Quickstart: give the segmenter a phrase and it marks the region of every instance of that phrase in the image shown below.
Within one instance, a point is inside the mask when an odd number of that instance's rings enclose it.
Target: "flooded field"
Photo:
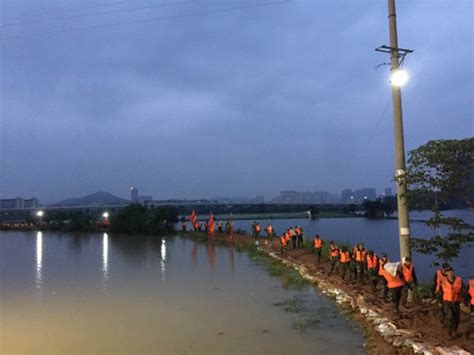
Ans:
[[[177,237],[162,238],[153,237],[71,234],[2,232],[0,236],[1,303],[0,308],[0,353],[5,354],[267,354],[283,354],[364,353],[362,332],[357,324],[341,315],[334,303],[309,286],[297,290],[287,286],[283,280],[270,277],[266,271],[245,253],[240,253],[231,248],[196,243]]]

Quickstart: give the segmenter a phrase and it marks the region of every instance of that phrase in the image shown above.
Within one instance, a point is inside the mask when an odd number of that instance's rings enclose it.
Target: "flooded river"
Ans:
[[[266,271],[245,253],[240,253],[231,248],[196,243],[177,237],[128,237],[103,234],[80,235],[43,232],[0,232],[0,354],[283,354],[364,353],[362,332],[356,323],[342,316],[333,302],[309,286],[301,289],[288,288],[280,279],[270,277]]]

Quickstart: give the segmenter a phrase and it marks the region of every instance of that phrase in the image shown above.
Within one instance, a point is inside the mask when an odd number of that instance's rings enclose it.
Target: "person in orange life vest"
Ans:
[[[366,259],[366,253],[365,248],[364,248],[362,243],[359,243],[355,249],[354,248],[353,257],[354,258],[356,265],[356,279],[358,283],[361,283],[364,276],[364,272]]]
[[[444,311],[442,287],[441,286],[442,280],[445,276],[446,270],[451,269],[451,266],[447,263],[443,263],[440,269],[438,269],[434,275],[433,280],[433,295],[437,302],[439,311],[440,319],[443,324],[444,321]]]
[[[340,253],[339,249],[334,242],[335,241],[330,241],[329,251],[330,255],[331,270],[330,273],[332,274],[338,262],[339,258],[339,253]]]
[[[270,239],[273,235],[273,227],[269,224],[268,223],[265,229],[267,234],[267,237]]]
[[[255,226],[255,239],[258,239],[260,237],[261,227],[260,223],[257,223]]]
[[[287,238],[287,234],[284,233],[280,238],[280,244],[281,248],[280,250],[281,256],[284,256],[288,242]]]
[[[255,221],[254,221],[251,226],[252,237],[256,238],[256,226],[257,222]]]
[[[324,243],[319,234],[317,234],[314,239],[313,242],[313,247],[315,250],[317,257],[317,262],[319,263],[321,259],[323,245]]]
[[[366,255],[367,272],[370,279],[370,283],[372,288],[372,292],[373,290],[374,294],[377,288],[378,278],[378,264],[379,264],[377,255],[374,254],[373,250],[369,250],[367,257]]]
[[[470,339],[470,335],[474,332],[474,278],[469,280],[468,287],[467,300],[471,299],[470,300],[470,321],[466,328],[464,335],[466,339]]]
[[[303,231],[302,227],[298,226],[299,227],[296,227],[297,240],[297,244],[298,248],[303,248]]]
[[[296,249],[296,240],[297,238],[295,228],[290,228],[290,233],[291,237],[292,247],[294,249]]]
[[[399,308],[402,292],[404,285],[404,278],[401,265],[399,265],[394,275],[393,275],[387,271],[384,264],[384,266],[382,269],[382,274],[387,282],[387,286],[389,290],[391,303],[394,310],[398,315],[399,311]]]
[[[462,301],[463,283],[461,278],[455,275],[453,270],[450,267],[445,273],[441,283],[443,294],[443,309],[445,317],[444,318],[444,324],[446,328],[450,339],[456,338],[460,319],[460,302]]]
[[[342,271],[341,277],[343,281],[345,278],[346,273],[349,274],[349,282],[351,279],[350,266],[352,258],[350,253],[346,248],[342,248],[342,250],[340,254],[340,264]]]
[[[288,249],[290,245],[291,240],[291,236],[290,229],[287,229],[285,235],[285,236],[287,243],[287,248],[285,249]]]
[[[378,271],[379,279],[380,283],[381,281],[383,292],[383,299],[386,300],[387,300],[388,295],[388,291],[387,282],[384,276],[383,275],[383,269],[384,265],[388,262],[388,258],[386,253],[382,253],[382,254],[379,260],[379,268],[378,266],[379,273]]]
[[[410,257],[406,257],[402,264],[402,271],[404,278],[405,283],[404,286],[404,290],[402,300],[403,298],[403,305],[407,305],[406,304],[408,297],[408,292],[413,292],[413,297],[416,302],[416,293],[417,279],[414,267]]]

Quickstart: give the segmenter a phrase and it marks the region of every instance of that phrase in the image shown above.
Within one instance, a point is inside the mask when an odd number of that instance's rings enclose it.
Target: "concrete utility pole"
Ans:
[[[376,49],[378,51],[390,53],[392,86],[393,114],[396,161],[396,176],[399,177],[404,175],[406,167],[405,160],[405,154],[401,96],[401,87],[407,79],[400,70],[400,59],[404,58],[406,54],[414,52],[413,50],[398,48],[398,41],[396,15],[395,0],[388,0],[388,16],[389,26],[390,46],[383,46]],[[397,183],[397,200],[399,228],[400,250],[401,258],[411,256],[410,243],[410,231],[408,205],[406,197],[407,189],[405,181],[401,178]]]

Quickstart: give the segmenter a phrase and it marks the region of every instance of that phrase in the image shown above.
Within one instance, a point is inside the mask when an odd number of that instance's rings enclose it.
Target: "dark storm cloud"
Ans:
[[[381,120],[381,113],[390,101],[387,66],[375,71],[372,67],[389,59],[373,49],[388,42],[385,1],[294,1],[279,5],[91,30],[85,30],[33,37],[41,32],[229,8],[265,1],[202,1],[158,9],[88,17],[2,28],[2,37],[20,35],[24,38],[2,42],[0,190],[3,196],[35,195],[46,201],[101,190],[126,196],[128,186],[132,184],[158,198],[264,194],[270,198],[282,189],[327,190],[337,192],[346,187],[374,186],[379,190],[390,185],[394,169],[391,106]],[[442,1],[398,2],[400,46],[417,49],[405,62],[412,78],[404,93],[406,145],[410,149],[435,138],[460,138],[473,134],[473,111],[472,2],[459,0],[448,4]],[[38,11],[54,14],[63,13],[65,8],[80,9],[100,2],[53,2],[49,3],[2,1],[2,23],[14,18],[35,19]],[[143,1],[112,7],[123,8],[153,3]]]

